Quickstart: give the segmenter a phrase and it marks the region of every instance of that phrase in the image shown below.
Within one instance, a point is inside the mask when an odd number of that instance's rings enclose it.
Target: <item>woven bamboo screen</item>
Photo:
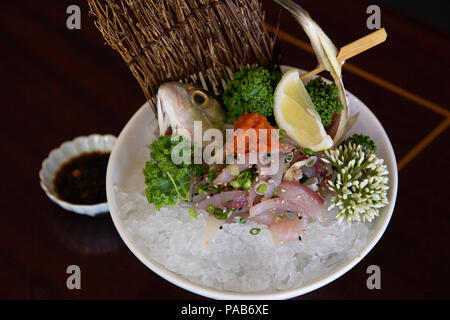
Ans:
[[[139,83],[151,106],[155,111],[155,96],[161,83],[174,80],[189,81],[216,94],[220,94],[233,73],[246,65],[270,66],[273,61],[274,41],[268,34],[264,26],[264,13],[259,0],[88,0],[90,11],[96,25],[109,45],[120,54]]]

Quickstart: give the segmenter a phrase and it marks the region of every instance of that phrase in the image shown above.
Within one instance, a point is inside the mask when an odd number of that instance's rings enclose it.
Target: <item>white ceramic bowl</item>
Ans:
[[[355,96],[348,92],[351,116],[360,111],[360,117],[355,126],[349,134],[358,133],[363,133],[372,137],[378,147],[377,155],[383,158],[389,169],[389,183],[390,189],[388,194],[389,204],[380,210],[380,215],[372,222],[374,232],[358,256],[337,267],[327,274],[297,288],[267,293],[243,293],[218,290],[190,282],[179,275],[170,271],[150,257],[148,252],[141,250],[136,242],[125,230],[118,204],[119,200],[114,189],[115,185],[123,189],[130,188],[130,174],[143,167],[144,164],[137,161],[135,156],[139,151],[148,146],[151,142],[158,124],[151,109],[147,103],[142,106],[129,121],[119,136],[117,143],[110,157],[107,173],[107,196],[111,215],[117,230],[128,247],[140,261],[153,271],[165,279],[178,286],[197,294],[216,299],[287,299],[307,293],[323,286],[338,278],[357,264],[375,245],[381,237],[389,222],[394,209],[397,193],[397,170],[395,154],[386,132],[374,114]]]
[[[39,173],[41,186],[49,198],[63,208],[76,213],[93,216],[97,214],[106,212],[109,210],[107,202],[90,205],[86,205],[72,204],[63,200],[59,199],[54,189],[53,181],[56,173],[61,166],[62,165],[69,160],[81,154],[96,151],[112,151],[117,138],[111,135],[103,135],[93,134],[86,137],[84,136],[75,138],[74,140],[63,143],[60,147],[51,151],[48,157],[43,161],[41,169]]]

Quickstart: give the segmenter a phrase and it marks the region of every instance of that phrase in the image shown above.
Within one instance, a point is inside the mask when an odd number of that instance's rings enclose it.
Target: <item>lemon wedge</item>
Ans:
[[[325,150],[331,148],[333,144],[332,138],[327,134],[313,103],[300,77],[299,70],[293,69],[284,74],[275,91],[274,98],[274,113],[276,121],[280,129],[284,129],[289,137],[295,140],[301,147],[310,149],[315,152]]]

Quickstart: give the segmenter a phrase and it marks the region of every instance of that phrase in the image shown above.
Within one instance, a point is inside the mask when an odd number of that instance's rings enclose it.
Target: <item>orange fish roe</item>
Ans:
[[[242,129],[243,131],[235,136],[234,141],[234,152],[238,153],[237,146],[239,139],[242,140],[239,136],[245,135],[246,131],[250,129],[255,129],[256,133],[257,141],[257,147],[258,151],[266,152],[270,152],[272,147],[279,148],[279,142],[274,143],[274,146],[271,145],[271,131],[272,127],[265,117],[260,115],[257,113],[246,113],[234,122],[234,130]],[[248,135],[244,136],[245,142],[245,152],[251,151],[255,151],[255,146],[249,146],[249,140],[250,140]],[[267,141],[260,141],[259,132],[260,129],[264,129],[267,130],[267,139],[261,139]]]

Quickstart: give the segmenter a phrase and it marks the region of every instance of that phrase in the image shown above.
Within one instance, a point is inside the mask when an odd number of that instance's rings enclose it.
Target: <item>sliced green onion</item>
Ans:
[[[207,206],[207,211],[210,213],[214,213],[216,209],[214,205],[210,204]]]
[[[252,181],[250,179],[246,180],[242,185],[242,187],[245,191],[246,190],[250,189],[252,185]]]
[[[287,134],[286,130],[282,129],[280,129],[279,132],[279,140],[283,140],[287,135]]]
[[[241,186],[241,184],[236,180],[231,180],[229,184],[234,188],[240,188]]]
[[[234,176],[238,176],[240,172],[239,167],[236,165],[230,165],[228,169],[230,174]]]
[[[273,196],[276,197],[278,195],[279,187],[277,187],[274,189]]]
[[[261,229],[259,228],[254,228],[250,229],[250,234],[253,235],[258,235],[260,233]]]
[[[308,162],[307,163],[308,166],[312,166],[314,163],[314,159],[313,159]]]
[[[237,178],[237,179],[241,184],[246,180],[251,177],[251,175],[250,171],[246,170],[241,173],[240,174]]]
[[[292,162],[293,158],[293,154],[291,154],[287,156],[285,160],[285,162],[289,163]]]
[[[280,217],[276,217],[275,221],[278,222],[282,221],[284,218],[283,216],[278,216]]]
[[[228,199],[227,204],[232,204],[233,202],[233,200],[229,200]]]
[[[246,219],[241,217],[239,221],[240,224],[245,224],[246,223]]]
[[[212,166],[208,169],[208,173],[207,176],[211,184],[213,183],[213,181],[216,177],[218,172],[218,168],[217,167],[213,165],[214,166]]]
[[[223,212],[221,209],[216,209],[214,213],[214,217],[219,220],[224,220],[228,218],[228,214]]]
[[[190,208],[188,212],[189,212],[189,213],[193,218],[197,218],[197,214],[195,210],[192,208]]]
[[[264,194],[267,189],[267,184],[264,183],[260,185],[257,190],[257,193],[262,194]]]
[[[203,186],[199,186],[197,190],[197,191],[199,194],[203,194],[205,190],[204,190]]]
[[[305,154],[310,156],[314,155],[314,153],[311,149],[307,148],[305,148],[304,151]]]

